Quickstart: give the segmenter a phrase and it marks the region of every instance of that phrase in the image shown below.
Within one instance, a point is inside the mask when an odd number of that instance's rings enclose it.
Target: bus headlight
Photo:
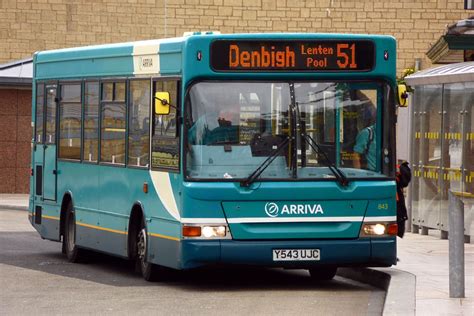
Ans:
[[[226,227],[224,226],[203,226],[202,229],[202,236],[206,238],[217,237],[225,237],[226,235]]]
[[[220,225],[216,226],[210,225],[183,225],[182,230],[183,237],[190,238],[203,239],[222,238],[226,238],[227,234],[227,225]]]
[[[380,237],[395,236],[397,235],[398,227],[396,223],[367,223],[362,225],[361,231],[360,233],[360,237]]]

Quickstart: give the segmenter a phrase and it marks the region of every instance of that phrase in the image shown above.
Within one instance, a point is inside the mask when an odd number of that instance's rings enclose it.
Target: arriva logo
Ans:
[[[319,214],[324,214],[324,210],[320,204],[284,204],[281,210],[281,215],[306,215],[310,214],[314,215]],[[268,216],[273,217],[277,217],[279,214],[279,208],[277,204],[273,202],[269,202],[265,204],[265,211]]]
[[[271,202],[265,204],[265,211],[268,216],[273,217],[277,217],[279,212],[278,204]]]

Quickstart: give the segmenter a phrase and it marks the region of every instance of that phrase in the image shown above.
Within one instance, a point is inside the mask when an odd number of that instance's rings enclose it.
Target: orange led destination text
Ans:
[[[295,67],[295,52],[287,45],[284,50],[278,50],[273,46],[269,47],[261,46],[259,50],[241,50],[238,45],[232,44],[229,48],[229,68],[236,68],[290,68]]]
[[[306,66],[309,68],[327,68],[328,64],[327,57],[323,57],[329,55],[334,55],[334,49],[330,47],[325,47],[321,45],[310,47],[304,46],[306,45],[301,45],[301,55],[310,55],[313,57],[306,57]]]
[[[302,61],[307,69],[324,69],[336,66],[338,69],[357,68],[355,60],[355,44],[350,45],[346,43],[337,43],[335,47],[315,44],[311,45],[305,44],[301,44],[296,50],[289,46],[282,48],[277,48],[274,46],[267,46],[263,45],[254,49],[243,49],[238,45],[232,43],[229,47],[229,67],[238,69],[247,68],[273,68],[280,68],[284,69],[295,68],[296,61]]]

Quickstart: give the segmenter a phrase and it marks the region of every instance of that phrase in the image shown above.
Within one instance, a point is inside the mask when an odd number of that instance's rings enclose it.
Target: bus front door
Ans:
[[[57,104],[58,100],[57,95],[57,85],[47,85],[46,88],[45,120],[45,138],[43,148],[44,150],[43,155],[43,199],[55,201],[56,199],[57,173],[56,168],[56,122]]]

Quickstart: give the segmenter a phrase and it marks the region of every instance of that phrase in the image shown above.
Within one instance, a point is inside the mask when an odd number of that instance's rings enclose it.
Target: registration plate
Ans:
[[[320,261],[320,249],[273,249],[273,261]]]

